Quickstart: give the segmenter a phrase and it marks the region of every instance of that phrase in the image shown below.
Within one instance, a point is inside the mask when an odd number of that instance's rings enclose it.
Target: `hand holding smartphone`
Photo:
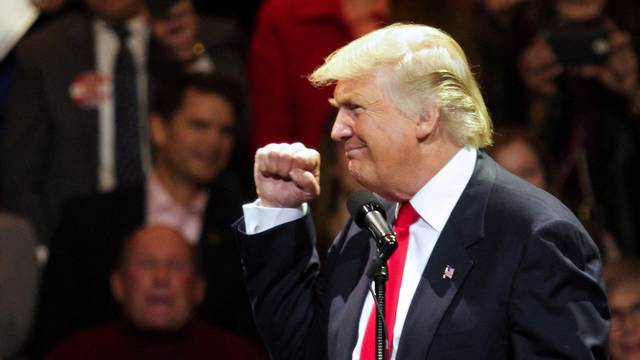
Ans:
[[[608,29],[601,27],[577,27],[575,28],[564,28],[552,30],[546,33],[545,40],[552,49],[558,62],[567,65],[587,65],[602,64],[606,62],[611,52],[611,46]]]

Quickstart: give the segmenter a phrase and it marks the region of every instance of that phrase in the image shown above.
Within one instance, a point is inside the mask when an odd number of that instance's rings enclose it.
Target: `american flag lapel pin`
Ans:
[[[445,278],[452,279],[452,278],[454,274],[455,270],[452,266],[448,265],[446,265],[442,277],[444,280]]]

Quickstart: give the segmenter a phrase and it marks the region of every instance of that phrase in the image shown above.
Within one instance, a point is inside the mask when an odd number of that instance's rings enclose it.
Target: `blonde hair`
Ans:
[[[349,80],[372,74],[378,70],[387,71],[389,80],[384,89],[401,111],[409,116],[421,116],[428,107],[435,104],[439,108],[444,127],[458,144],[476,148],[488,146],[492,144],[492,123],[478,87],[462,49],[453,38],[441,30],[424,25],[396,23],[375,31],[355,40],[328,56],[323,64],[308,77],[314,86],[326,86],[342,80]]]

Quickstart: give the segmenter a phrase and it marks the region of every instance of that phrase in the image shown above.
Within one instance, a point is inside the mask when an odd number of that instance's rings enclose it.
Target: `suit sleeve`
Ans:
[[[83,261],[94,254],[85,249],[91,238],[84,230],[85,226],[77,220],[82,206],[76,206],[76,202],[72,201],[65,207],[60,223],[52,237],[48,262],[43,270],[34,333],[33,350],[37,358],[46,354],[67,337],[82,328],[83,316],[86,312],[86,298],[85,294],[87,285],[80,280],[88,269],[83,265]],[[100,309],[99,313],[103,313],[104,309]]]
[[[38,265],[35,255],[35,238],[30,224],[20,218],[7,216],[0,214],[0,340],[0,357],[13,358],[21,348],[25,344],[32,318],[38,283]]]
[[[48,225],[44,219],[42,195],[39,190],[42,186],[42,181],[47,161],[48,146],[49,122],[44,108],[43,81],[33,53],[24,48],[18,50],[16,72],[8,104],[8,109],[6,121],[5,136],[2,143],[2,178],[1,184],[2,198],[6,208],[27,217],[35,228],[38,236],[42,237]],[[40,239],[41,242],[49,239]]]
[[[327,320],[326,308],[322,295],[322,278],[319,274],[318,256],[314,248],[313,221],[308,213],[304,218],[284,224],[255,235],[246,235],[242,221],[235,224],[249,295],[257,326],[273,359],[325,359]]]
[[[555,221],[539,228],[528,241],[513,284],[509,313],[511,320],[511,337],[515,359],[607,359],[609,315],[605,294],[601,280],[601,263],[597,248],[585,232],[574,224],[564,221]]]

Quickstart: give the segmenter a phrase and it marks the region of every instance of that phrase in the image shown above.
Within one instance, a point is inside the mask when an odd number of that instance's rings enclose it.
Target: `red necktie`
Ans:
[[[400,289],[402,281],[402,276],[408,248],[409,240],[409,227],[420,217],[410,203],[408,202],[402,204],[394,227],[397,237],[398,247],[387,262],[389,277],[386,284],[386,296],[385,319],[387,328],[389,345],[389,354],[392,354],[393,333],[395,322]],[[375,359],[375,334],[376,310],[375,303],[369,318],[362,344],[360,356],[360,360],[370,360]]]

